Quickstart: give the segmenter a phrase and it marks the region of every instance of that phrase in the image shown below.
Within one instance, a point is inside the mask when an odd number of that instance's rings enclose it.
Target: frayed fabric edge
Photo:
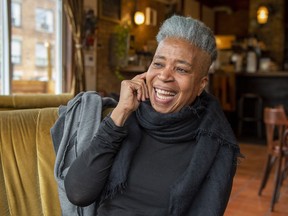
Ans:
[[[110,187],[112,186],[106,188],[103,193],[102,197],[101,202],[105,200],[114,198],[117,194],[120,194],[124,192],[127,187],[127,182],[123,182],[125,183],[121,183],[113,187]]]
[[[214,138],[217,139],[217,143],[218,143],[223,146],[228,146],[228,147],[233,149],[235,154],[235,158],[234,159],[235,165],[239,165],[241,163],[242,159],[245,159],[245,155],[240,152],[240,148],[238,144],[236,143],[238,143],[235,138],[235,142],[229,141],[220,136],[215,133],[211,131],[203,130],[199,129],[197,135],[197,136],[201,137],[200,136],[206,135]]]

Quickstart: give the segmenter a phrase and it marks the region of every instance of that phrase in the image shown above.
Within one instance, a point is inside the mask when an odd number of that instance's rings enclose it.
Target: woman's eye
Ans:
[[[158,62],[154,62],[153,65],[156,69],[157,68],[163,67],[163,64],[162,64]]]
[[[176,70],[178,73],[188,73],[188,70],[181,68],[177,67]]]

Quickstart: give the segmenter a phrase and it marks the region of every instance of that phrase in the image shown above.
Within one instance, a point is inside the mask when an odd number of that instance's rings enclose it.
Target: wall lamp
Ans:
[[[266,6],[259,6],[257,10],[257,20],[258,24],[266,24],[268,22],[269,14],[269,8]]]
[[[135,24],[140,25],[144,23],[145,19],[144,13],[139,11],[136,11],[134,15],[134,20]]]
[[[144,13],[138,10],[138,2],[139,1],[135,0],[135,7],[134,12],[135,10],[134,17],[134,22],[136,25],[140,25],[144,23],[145,22],[145,18]]]

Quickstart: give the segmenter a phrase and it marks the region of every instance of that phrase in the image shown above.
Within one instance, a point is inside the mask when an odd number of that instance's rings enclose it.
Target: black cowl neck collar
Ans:
[[[147,133],[156,139],[164,143],[174,143],[185,142],[194,139],[197,132],[198,127],[200,123],[201,117],[204,113],[206,107],[201,104],[201,99],[197,98],[191,106],[187,106],[183,108],[178,112],[174,113],[160,113],[154,110],[149,101],[142,102],[136,112],[136,116],[139,124]]]

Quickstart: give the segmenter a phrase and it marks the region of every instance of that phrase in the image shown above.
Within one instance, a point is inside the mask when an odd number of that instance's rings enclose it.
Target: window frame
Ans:
[[[0,56],[1,58],[0,73],[0,94],[2,94],[7,95],[11,93],[12,69],[10,57],[11,53],[10,43],[11,39],[11,28],[9,28],[10,23],[11,23],[10,19],[11,15],[11,7],[8,6],[11,5],[11,0],[0,0],[0,4],[1,4],[0,8],[1,12],[0,12],[2,23],[0,24],[2,28],[2,31],[0,31],[1,36],[0,38],[2,46],[1,47],[1,51],[2,55]]]

